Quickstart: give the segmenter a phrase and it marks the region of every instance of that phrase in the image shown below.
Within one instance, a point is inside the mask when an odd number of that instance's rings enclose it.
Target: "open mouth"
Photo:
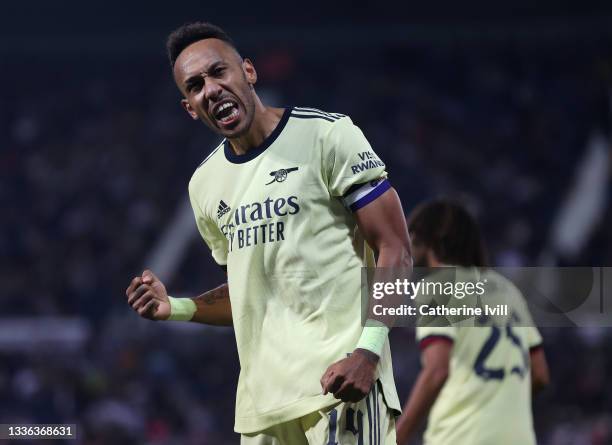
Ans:
[[[235,102],[231,101],[224,101],[219,105],[215,108],[214,115],[215,119],[224,125],[231,123],[237,118],[239,114],[239,110],[238,106]]]

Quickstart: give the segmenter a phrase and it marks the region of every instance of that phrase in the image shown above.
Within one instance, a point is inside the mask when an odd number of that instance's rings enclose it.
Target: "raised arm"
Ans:
[[[133,278],[126,291],[128,303],[141,317],[153,320],[168,320],[171,316],[176,316],[177,304],[171,305],[171,299],[168,295],[164,284],[149,270],[145,270],[141,276]],[[226,283],[196,297],[189,299],[173,299],[181,306],[187,306],[188,314],[194,313],[188,321],[221,326],[232,326],[231,306],[228,287]]]

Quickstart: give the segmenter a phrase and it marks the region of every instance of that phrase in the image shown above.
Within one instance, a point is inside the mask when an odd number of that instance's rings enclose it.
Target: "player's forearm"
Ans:
[[[437,397],[447,378],[447,373],[443,371],[430,370],[424,369],[420,373],[414,385],[409,398],[405,406],[402,414],[397,424],[397,441],[398,445],[403,445],[407,444],[419,427],[424,421],[430,409]]]
[[[223,285],[208,291],[192,299],[196,305],[196,311],[190,321],[213,325],[224,326],[232,326],[232,321],[231,306],[230,302],[228,284]]]
[[[412,260],[409,245],[403,245],[399,239],[398,242],[394,244],[384,245],[378,246],[378,257],[376,267],[394,268],[403,268],[412,269]]]
[[[373,281],[376,283],[384,283],[391,282],[400,277],[409,278],[412,270],[412,261],[409,246],[403,246],[399,240],[397,244],[381,245],[378,246],[378,256]],[[391,307],[396,306],[402,303],[403,298],[401,295],[387,294],[382,302],[384,306]],[[384,324],[387,328],[392,329],[395,324],[396,316],[386,314],[373,317],[373,319]],[[375,314],[372,305],[381,303],[380,299],[376,301],[370,299],[370,303],[369,314]]]

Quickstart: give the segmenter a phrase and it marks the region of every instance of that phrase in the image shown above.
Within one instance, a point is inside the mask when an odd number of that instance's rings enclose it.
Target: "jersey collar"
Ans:
[[[235,154],[230,145],[229,141],[226,139],[224,142],[224,152],[227,160],[232,163],[239,164],[247,162],[255,158],[265,151],[277,138],[284,128],[290,116],[293,107],[287,107],[284,112],[278,124],[272,132],[259,146],[249,149],[247,153],[240,155]]]

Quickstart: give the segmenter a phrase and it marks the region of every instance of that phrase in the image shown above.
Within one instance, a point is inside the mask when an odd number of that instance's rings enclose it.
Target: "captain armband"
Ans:
[[[350,187],[342,198],[344,205],[353,212],[365,206],[376,199],[389,189],[392,187],[386,178],[380,178],[361,184],[357,184]]]

